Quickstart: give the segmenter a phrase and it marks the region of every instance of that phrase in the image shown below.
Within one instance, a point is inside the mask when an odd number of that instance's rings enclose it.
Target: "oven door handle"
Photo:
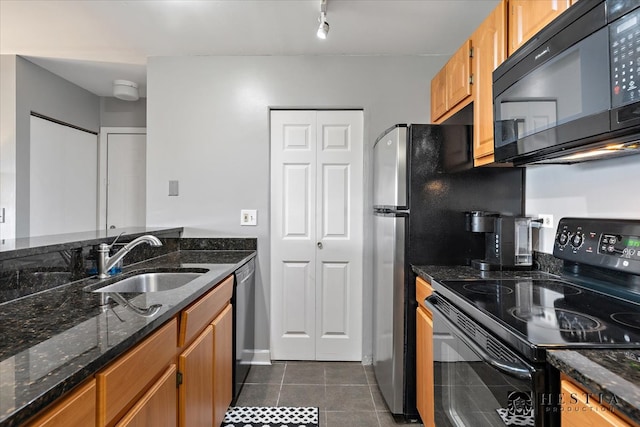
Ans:
[[[531,369],[525,363],[517,364],[499,360],[489,354],[472,340],[468,336],[446,317],[442,311],[436,307],[437,300],[433,295],[425,299],[425,304],[432,313],[437,312],[439,317],[458,338],[482,359],[482,360],[498,370],[518,379],[525,380],[531,380],[532,376]]]

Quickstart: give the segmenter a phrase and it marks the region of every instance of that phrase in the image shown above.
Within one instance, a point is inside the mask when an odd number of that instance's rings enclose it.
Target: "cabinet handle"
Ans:
[[[319,249],[323,249],[323,245],[322,242],[318,242],[317,245],[317,246]]]

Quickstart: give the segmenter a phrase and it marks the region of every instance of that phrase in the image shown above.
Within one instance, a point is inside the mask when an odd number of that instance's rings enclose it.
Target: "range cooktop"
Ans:
[[[575,347],[596,348],[640,348],[640,236],[640,221],[564,218],[559,222],[553,255],[564,260],[566,274],[561,278],[550,275],[548,279],[517,279],[445,280],[433,286],[441,305],[447,306],[458,324],[469,324],[467,331],[472,335],[474,323],[488,329],[530,360],[545,360],[546,349]]]
[[[578,343],[585,345],[592,344],[605,344],[609,345],[630,344],[640,347],[640,305],[576,286],[560,280],[552,279],[544,280],[501,279],[497,280],[444,281],[443,285],[447,286],[452,303],[461,305],[464,311],[464,304],[460,304],[460,298],[485,315],[501,325],[508,328],[533,345],[538,346],[561,346]],[[474,318],[473,310],[468,310],[467,314]]]

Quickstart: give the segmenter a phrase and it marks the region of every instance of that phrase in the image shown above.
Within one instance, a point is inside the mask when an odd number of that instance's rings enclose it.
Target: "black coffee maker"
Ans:
[[[502,215],[495,212],[477,211],[465,212],[467,231],[485,234],[485,258],[481,260],[472,260],[472,266],[483,271],[492,270],[504,270],[531,269],[532,262],[531,218]]]

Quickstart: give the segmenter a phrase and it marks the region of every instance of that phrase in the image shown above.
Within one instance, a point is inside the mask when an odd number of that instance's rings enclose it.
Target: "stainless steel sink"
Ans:
[[[93,290],[93,292],[108,293],[136,293],[159,292],[171,290],[181,287],[201,276],[204,273],[194,272],[156,272],[154,273],[145,273],[125,278],[119,281],[103,287]]]

